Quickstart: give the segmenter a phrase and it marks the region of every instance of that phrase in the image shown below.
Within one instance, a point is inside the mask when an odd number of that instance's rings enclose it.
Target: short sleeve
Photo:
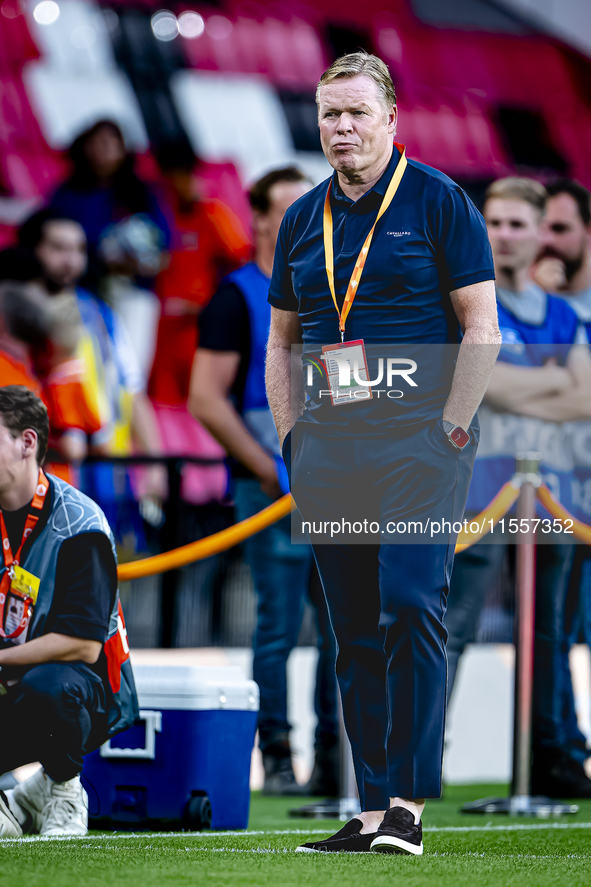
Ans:
[[[47,631],[104,643],[107,637],[109,619],[117,587],[117,568],[109,539],[102,533],[91,532],[78,535],[64,541],[60,549],[57,563],[55,593],[47,623]]]
[[[268,301],[272,306],[285,311],[299,311],[299,302],[293,288],[291,272],[289,261],[289,246],[290,234],[289,213],[287,213],[282,222],[275,250],[272,274],[269,292]]]
[[[435,237],[437,248],[437,259],[442,290],[450,291],[487,280],[495,280],[494,267],[491,248],[484,219],[467,195],[459,188],[451,191],[444,200],[438,212],[435,223]]]
[[[249,343],[249,321],[248,310],[244,297],[235,284],[229,282],[221,285],[201,314],[199,320],[199,347],[222,352],[237,352],[243,355]]]

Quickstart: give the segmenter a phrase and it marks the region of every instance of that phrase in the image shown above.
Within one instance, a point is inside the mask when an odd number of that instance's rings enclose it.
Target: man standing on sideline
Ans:
[[[115,543],[103,513],[94,502],[62,480],[45,474],[42,468],[49,434],[47,411],[42,401],[23,385],[0,388],[0,628],[0,773],[40,760],[42,767],[31,777],[0,796],[0,836],[18,836],[29,832],[47,836],[82,835],[87,833],[88,799],[80,781],[84,755],[132,724],[138,712],[124,624],[118,594]]]
[[[265,392],[264,361],[271,311],[267,298],[277,236],[286,209],[311,188],[304,174],[293,166],[272,171],[254,184],[249,192],[255,236],[255,260],[227,276],[200,317],[200,342],[193,368],[189,406],[192,413],[225,448],[232,458],[236,520],[244,520],[262,510],[282,495],[277,471],[283,468],[277,434]],[[306,595],[310,584],[312,559],[310,546],[291,545],[289,516],[246,541],[245,548],[258,599],[258,612],[254,643],[253,676],[260,688],[259,741],[265,771],[264,794],[294,794],[302,791],[293,774],[287,714],[286,666],[289,655],[297,643]],[[338,793],[338,763],[339,759],[334,640],[321,590],[313,604],[318,616],[319,650],[314,707],[317,717],[314,770],[307,790],[310,794],[333,795]]]
[[[369,491],[379,528],[367,544],[316,544],[311,537],[338,645],[337,669],[346,727],[351,742],[362,813],[331,838],[303,845],[301,851],[373,851],[423,853],[421,817],[426,798],[440,797],[445,710],[446,668],[444,613],[456,538],[452,526],[462,518],[477,440],[477,425],[472,424],[499,350],[492,256],[484,222],[464,192],[442,173],[406,158],[403,145],[393,144],[397,121],[396,93],[386,65],[378,58],[359,51],[338,59],[320,79],[317,95],[321,143],[335,174],[288,209],[279,234],[269,297],[273,310],[267,358],[267,392],[291,476],[293,495],[306,522],[317,516],[341,518],[332,501],[353,517],[358,500]],[[303,406],[303,380],[292,374],[292,345],[328,347],[341,358],[353,344],[364,358],[366,349],[423,346],[422,378],[429,378],[429,357],[449,348],[455,354],[444,385],[402,402],[378,397],[358,399],[351,383],[346,402],[339,402],[341,388],[331,385],[331,402],[315,391]],[[448,526],[432,545],[414,544],[409,532],[400,544],[380,544],[390,518],[411,515]],[[293,417],[292,385],[297,399]]]
[[[591,359],[585,346],[588,337],[568,303],[548,294],[530,278],[530,268],[539,251],[543,233],[546,190],[539,182],[526,178],[509,177],[494,182],[486,192],[484,214],[493,251],[500,327],[504,342],[479,414],[482,435],[466,507],[471,516],[483,511],[514,472],[517,449],[541,450],[544,471],[562,470],[569,457],[565,438],[557,447],[558,424],[531,421],[537,419],[557,423],[591,416]],[[586,775],[578,752],[586,743],[577,726],[566,636],[567,596],[575,549],[570,536],[559,533],[537,532],[536,613],[532,793],[557,797],[591,797],[591,782]],[[466,645],[475,641],[480,614],[489,590],[502,580],[509,547],[514,538],[497,527],[494,532],[456,556],[448,603],[448,698],[453,688],[458,663]],[[564,493],[571,486],[572,472],[564,473]]]

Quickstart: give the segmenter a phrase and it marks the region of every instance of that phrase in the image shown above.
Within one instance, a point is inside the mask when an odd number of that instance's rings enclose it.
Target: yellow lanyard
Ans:
[[[357,292],[369,250],[377,223],[390,205],[396,193],[407,165],[404,145],[398,146],[395,142],[395,146],[401,153],[400,159],[390,182],[374,223],[357,258],[348,286],[341,312],[337,302],[334,283],[334,262],[332,214],[330,200],[332,180],[329,184],[324,206],[323,223],[323,229],[326,269],[330,291],[339,319],[339,328],[341,335],[341,341],[344,341],[345,322]]]

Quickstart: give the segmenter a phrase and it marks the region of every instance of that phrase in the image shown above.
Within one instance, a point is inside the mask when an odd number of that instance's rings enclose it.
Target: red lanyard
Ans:
[[[26,520],[22,539],[17,552],[13,555],[3,515],[0,510],[0,532],[2,540],[2,551],[5,569],[0,585],[0,637],[11,639],[20,635],[28,623],[28,619],[24,619],[19,627],[11,635],[6,635],[3,627],[5,623],[4,613],[6,603],[14,574],[14,567],[19,565],[23,547],[39,520],[40,514],[29,513]],[[49,488],[49,483],[42,469],[39,469],[38,484],[30,508],[38,512],[42,510],[47,492]],[[24,598],[28,608],[33,602],[33,598]]]

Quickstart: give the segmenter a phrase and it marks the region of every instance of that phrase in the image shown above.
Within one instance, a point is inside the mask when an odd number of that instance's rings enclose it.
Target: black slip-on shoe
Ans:
[[[306,843],[296,848],[296,852],[306,852],[310,853],[323,852],[350,852],[354,853],[369,852],[372,842],[378,833],[360,834],[363,824],[359,819],[355,818],[350,821],[335,835],[319,841]]]
[[[415,824],[414,816],[408,809],[399,806],[388,809],[373,841],[370,848],[372,852],[391,853],[418,855],[423,855],[422,830],[422,823]]]

